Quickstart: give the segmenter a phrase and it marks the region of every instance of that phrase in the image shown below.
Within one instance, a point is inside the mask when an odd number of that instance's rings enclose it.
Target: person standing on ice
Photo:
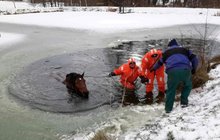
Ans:
[[[137,103],[138,101],[138,100],[135,94],[135,87],[136,89],[135,82],[138,77],[142,78],[141,79],[141,82],[144,83],[144,82],[148,82],[148,79],[142,76],[141,77],[141,72],[140,68],[136,65],[136,60],[134,58],[130,58],[127,63],[123,64],[118,68],[113,71],[114,72],[109,73],[109,77],[114,76],[120,75],[120,82],[122,86],[124,89],[125,95],[122,96],[126,96],[125,97],[124,101],[127,102],[125,101],[131,102],[132,100],[136,101],[133,103]]]
[[[168,44],[168,49],[163,52],[162,58],[154,65],[150,71],[155,71],[165,63],[166,68],[166,72],[168,76],[168,80],[167,82],[168,88],[166,94],[165,109],[166,113],[170,113],[172,111],[175,98],[176,89],[177,89],[179,83],[182,82],[183,84],[183,88],[181,92],[181,107],[187,107],[188,105],[188,97],[191,91],[192,87],[192,74],[195,74],[198,64],[198,60],[195,54],[194,54],[189,50],[178,45],[176,39],[172,39]]]
[[[158,69],[154,71],[151,72],[150,70],[153,66],[162,56],[162,51],[158,49],[152,49],[146,53],[142,59],[141,67],[142,69],[142,76],[143,76],[149,79],[149,81],[146,85],[146,97],[145,95],[146,103],[148,104],[152,104],[153,102],[153,93],[152,91],[154,87],[154,81],[155,77],[156,77],[158,88],[158,94],[156,98],[158,100],[155,102],[159,103],[163,101],[164,100],[165,90],[164,72],[164,65],[163,65]]]

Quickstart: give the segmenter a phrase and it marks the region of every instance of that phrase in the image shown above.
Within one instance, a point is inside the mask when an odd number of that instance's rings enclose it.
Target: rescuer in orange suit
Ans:
[[[140,68],[136,65],[136,60],[134,58],[130,58],[127,63],[124,64],[119,67],[109,74],[110,78],[112,76],[121,75],[120,80],[120,84],[121,82],[122,86],[128,89],[134,90],[135,89],[135,85],[134,82],[139,76],[141,79],[142,83],[148,81],[148,79],[147,79],[142,76],[141,77],[141,72]]]
[[[148,82],[148,79],[143,76],[141,76],[141,72],[140,68],[136,65],[136,60],[134,58],[130,58],[127,63],[123,64],[118,68],[113,71],[114,72],[109,73],[109,77],[114,76],[121,75],[120,80],[121,85],[125,88],[126,91],[133,91],[132,94],[132,95],[134,99],[135,84],[135,80],[139,77],[141,78],[141,82],[143,83]]]
[[[154,80],[156,76],[156,78],[158,87],[159,93],[158,91],[158,95],[156,98],[158,103],[162,102],[164,100],[165,92],[165,88],[164,73],[164,69],[165,69],[164,65],[160,67],[160,68],[155,71],[150,72],[150,70],[153,66],[162,56],[162,51],[158,49],[152,49],[146,53],[142,59],[141,67],[142,69],[142,76],[143,76],[149,79],[149,81],[146,85],[146,103],[148,104],[152,104],[153,102],[153,95],[152,91],[154,87]]]

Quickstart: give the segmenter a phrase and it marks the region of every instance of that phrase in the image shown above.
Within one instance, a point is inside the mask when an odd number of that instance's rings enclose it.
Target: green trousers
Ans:
[[[175,96],[177,88],[180,82],[184,83],[183,84],[183,90],[181,92],[181,104],[186,105],[188,104],[188,97],[192,88],[191,72],[192,71],[183,69],[179,69],[177,70],[171,70],[167,72],[168,78],[168,83],[167,81],[168,88],[166,94],[165,107],[165,111],[169,112],[172,111],[174,102],[175,100]]]

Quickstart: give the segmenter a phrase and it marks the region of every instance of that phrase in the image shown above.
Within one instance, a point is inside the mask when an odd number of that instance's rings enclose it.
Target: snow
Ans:
[[[0,32],[0,50],[7,47],[9,45],[10,45],[23,41],[25,39],[25,35],[21,34],[10,33]]]
[[[22,9],[20,8],[26,9],[24,8],[29,9],[33,7],[31,4],[30,4],[26,2],[15,2],[15,6],[13,1],[0,1],[0,9],[1,11],[14,9],[16,7]]]
[[[209,15],[208,19],[208,23],[213,24],[220,24],[220,17],[211,16],[217,13],[218,9],[197,9],[175,8],[148,8],[144,9],[142,8],[132,9],[136,13],[120,14],[116,12],[82,12],[78,11],[74,12],[63,12],[45,13],[23,14],[15,15],[1,16],[0,22],[15,23],[22,24],[43,26],[52,27],[74,28],[79,29],[89,30],[103,32],[115,32],[124,31],[129,29],[152,28],[162,27],[176,25],[184,24],[201,23],[206,23],[206,15]],[[61,19],[63,20],[56,20]]]
[[[77,29],[88,30],[106,33],[119,32],[131,29],[153,28],[177,25],[183,24],[202,23],[206,23],[206,16],[208,19],[208,23],[220,25],[220,17],[212,16],[216,13],[220,11],[220,9],[206,9],[174,8],[130,8],[134,13],[120,14],[116,12],[96,12],[92,11],[90,12],[86,11],[82,12],[80,11],[72,12],[40,13],[31,14],[9,15],[0,15],[0,23],[11,23],[31,25]],[[199,139],[203,140],[212,139],[220,139],[220,86],[219,88],[220,80],[220,65],[215,69],[211,70],[210,75],[214,80],[211,80],[206,83],[204,87],[198,88],[193,90],[189,98],[190,107],[184,108],[180,107],[179,103],[175,103],[173,111],[169,114],[164,114],[159,117],[154,119],[150,122],[146,122],[142,128],[132,128],[130,131],[123,134],[116,132],[114,136],[128,140],[133,139],[145,139],[164,140],[169,138],[167,137],[173,137],[178,140],[192,140]],[[26,36],[10,33],[0,32],[1,35],[0,40],[0,48],[12,42],[15,43],[23,40]],[[132,107],[131,110],[139,113],[143,113],[147,115],[147,106],[137,107]],[[0,0],[0,10],[13,9],[12,3],[5,3]],[[74,136],[63,136],[63,139],[80,139],[80,137]],[[33,7],[24,2],[24,5],[16,6],[26,8]],[[92,137],[94,132],[83,135],[87,138]],[[163,110],[164,105],[155,105],[154,108],[159,108]],[[111,125],[119,127],[117,122],[112,121]],[[220,35],[217,35],[217,39],[220,40]]]
[[[17,1],[19,2],[11,1],[0,1],[0,15],[6,15],[17,14],[34,13],[45,12],[62,11],[62,8],[56,7],[45,8],[43,7],[39,4],[30,4],[32,3]]]
[[[147,139],[149,137],[153,138],[157,140],[167,139],[167,135],[170,131],[175,139],[181,139],[192,140],[199,139],[203,140],[212,139],[220,139],[220,121],[219,123],[220,115],[220,94],[218,94],[220,90],[219,83],[220,85],[220,66],[210,72],[210,76],[215,79],[210,81],[202,88],[194,89],[191,94],[189,98],[190,106],[186,108],[181,108],[177,102],[172,113],[168,114],[164,114],[161,117],[154,120],[153,124],[157,126],[154,131],[158,133],[149,133],[153,130],[143,128],[142,127],[141,132],[137,132],[126,136],[129,140],[138,135],[141,138]]]

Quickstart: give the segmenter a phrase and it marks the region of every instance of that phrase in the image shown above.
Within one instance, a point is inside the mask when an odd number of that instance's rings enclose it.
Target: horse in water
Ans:
[[[86,80],[84,78],[84,72],[83,74],[73,73],[69,73],[68,75],[67,73],[65,80],[64,79],[63,84],[65,84],[68,90],[68,93],[73,94],[71,93],[75,93],[82,97],[87,98],[88,98],[89,92],[86,85]]]

